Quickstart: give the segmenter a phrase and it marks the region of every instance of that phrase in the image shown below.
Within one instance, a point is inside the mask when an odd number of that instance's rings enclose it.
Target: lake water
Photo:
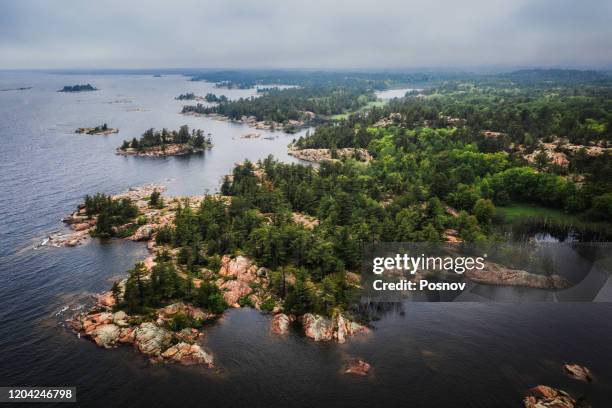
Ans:
[[[151,364],[128,346],[106,351],[76,336],[61,324],[71,311],[89,298],[89,294],[108,289],[110,281],[147,254],[143,244],[120,241],[95,242],[76,248],[34,248],[49,233],[62,228],[59,219],[75,208],[85,193],[117,193],[144,183],[166,183],[170,194],[200,194],[218,189],[221,177],[230,171],[234,162],[248,158],[254,161],[270,154],[289,162],[285,147],[296,135],[259,131],[260,139],[240,139],[241,135],[254,131],[246,126],[179,114],[182,103],[172,99],[181,93],[223,93],[232,98],[256,94],[253,90],[217,90],[205,82],[190,82],[179,76],[94,75],[90,76],[0,72],[0,89],[33,86],[30,90],[0,92],[0,323],[0,385],[77,386],[78,406],[217,407],[333,406],[338,407],[413,406],[418,407],[519,407],[524,390],[539,383],[557,387],[577,395],[585,395],[594,406],[609,406],[612,390],[612,305],[589,303],[409,303],[377,308],[380,318],[372,322],[372,332],[341,345],[313,343],[295,329],[286,338],[270,335],[270,317],[250,309],[232,310],[205,331],[204,346],[214,354],[218,369]],[[115,156],[114,150],[123,140],[137,136],[150,127],[175,129],[184,123],[211,133],[215,147],[200,157],[140,158]],[[586,385],[566,377],[560,369],[564,361],[588,365],[595,375],[595,382]],[[373,364],[372,374],[364,379],[342,375],[343,364],[351,357],[361,357]],[[120,134],[105,136],[75,135],[75,128],[105,123],[120,128]],[[54,92],[65,85],[90,82],[101,91],[74,94]]]

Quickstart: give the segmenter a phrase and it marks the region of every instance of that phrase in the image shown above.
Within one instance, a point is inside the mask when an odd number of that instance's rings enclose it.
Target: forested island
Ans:
[[[179,100],[202,100],[204,99],[200,96],[197,96],[193,93],[187,92],[189,93],[181,94],[174,99]]]
[[[59,92],[79,92],[94,91],[99,90],[96,88],[88,83],[89,84],[79,85],[79,84],[71,86],[68,85],[63,87],[64,88],[58,91]]]
[[[212,143],[210,135],[205,136],[205,132],[200,129],[194,129],[190,132],[188,125],[183,125],[177,130],[170,131],[166,129],[156,130],[152,128],[145,131],[139,139],[134,138],[130,141],[124,140],[123,144],[117,149],[117,154],[123,155],[146,156],[163,156],[182,155],[202,152],[212,147]]]
[[[273,314],[272,329],[277,334],[286,333],[291,322],[298,321],[307,337],[317,341],[345,341],[348,337],[367,330],[367,317],[359,308],[361,252],[363,244],[386,242],[495,242],[514,238],[506,234],[508,227],[548,232],[562,241],[572,232],[573,238],[596,241],[612,237],[611,82],[607,75],[580,71],[521,71],[510,74],[444,80],[425,90],[323,125],[291,144],[295,154],[307,154],[320,165],[284,164],[270,157],[256,163],[240,162],[223,181],[218,194],[195,197],[161,197],[158,190],[129,203],[119,197],[95,196],[87,198],[76,216],[94,236],[114,236],[147,241],[151,256],[128,271],[128,276],[102,297],[96,309],[78,315],[74,328],[105,347],[131,342],[153,359],[213,364],[213,357],[198,347],[193,336],[208,321],[216,318],[228,307],[253,307]],[[545,277],[492,264],[481,274],[470,272],[465,277],[481,284],[557,289],[569,287],[573,283],[557,277]],[[124,143],[124,150],[158,146],[169,133],[149,131],[139,140]],[[315,103],[309,98],[291,89],[297,105]],[[157,348],[149,349],[142,343],[152,336],[159,340]],[[192,135],[185,126],[181,137]]]
[[[106,135],[115,133],[119,133],[119,129],[115,128],[110,128],[105,122],[104,124],[91,128],[79,128],[74,132],[79,134],[98,135],[103,134],[101,135]]]
[[[220,102],[214,106],[205,106],[201,104],[184,106],[181,113],[188,114],[220,115],[235,121],[241,121],[260,129],[282,130],[288,133],[294,133],[301,128],[314,125],[328,116],[358,109],[376,99],[372,90],[360,87],[352,88],[340,88],[314,87],[312,88],[297,88],[283,89],[275,88],[267,89],[260,97],[241,98],[234,101],[230,101],[219,98],[211,98],[210,101]]]
[[[377,104],[375,91],[385,89],[391,86],[401,86],[410,83],[424,84],[440,78],[436,74],[400,74],[305,72],[240,72],[220,72],[203,74],[192,77],[192,80],[207,80],[223,87],[250,88],[263,85],[268,87],[258,89],[259,97],[241,98],[235,101],[207,99],[208,102],[219,102],[214,107],[201,104],[183,106],[182,114],[219,115],[234,121],[240,121],[258,129],[275,130],[282,130],[288,133],[294,133],[303,128],[317,125]],[[280,88],[279,84],[293,86],[290,88]]]

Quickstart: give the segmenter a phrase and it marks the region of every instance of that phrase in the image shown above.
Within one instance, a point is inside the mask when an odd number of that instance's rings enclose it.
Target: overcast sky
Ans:
[[[0,0],[0,68],[144,68],[167,67],[254,68],[348,68],[357,69],[501,66],[545,66],[612,67],[612,0],[359,0],[345,1],[323,0],[96,0]]]

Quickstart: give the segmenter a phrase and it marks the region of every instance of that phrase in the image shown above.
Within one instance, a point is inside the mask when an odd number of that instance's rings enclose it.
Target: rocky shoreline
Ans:
[[[69,324],[78,335],[90,339],[99,347],[112,348],[122,345],[130,345],[154,362],[174,362],[187,365],[196,364],[214,367],[214,360],[211,353],[203,349],[199,341],[206,331],[202,328],[205,323],[212,322],[222,315],[176,299],[143,315],[130,315],[116,305],[121,302],[127,279],[123,279],[116,285],[118,293],[105,292],[99,295],[93,307],[76,315],[69,320]],[[221,257],[218,268],[214,270],[203,268],[200,275],[191,279],[194,288],[199,288],[203,283],[212,284],[219,289],[224,301],[232,308],[249,307],[259,310],[271,310],[270,330],[273,335],[286,336],[294,324],[312,341],[345,343],[352,336],[369,333],[367,327],[356,322],[346,312],[337,312],[330,316],[308,313],[298,316],[285,312],[281,302],[270,293],[270,271],[243,255],[231,256],[227,254]],[[129,198],[138,209],[139,222],[114,227],[118,232],[131,231],[123,238],[134,241],[146,241],[150,255],[144,259],[143,265],[146,272],[142,279],[149,279],[159,253],[165,252],[172,262],[176,262],[177,251],[170,247],[156,244],[156,234],[160,228],[173,225],[177,209],[186,205],[196,210],[205,197],[168,197],[162,208],[151,205],[150,198],[153,193],[166,191],[162,185],[148,185],[134,188],[111,198],[116,199]],[[498,266],[478,275],[468,272],[467,277],[476,282],[492,284],[565,287],[563,281],[508,269]],[[74,231],[62,241],[54,241],[56,245],[75,246],[87,239],[96,224],[96,216],[87,217],[86,208],[82,205],[75,212],[63,220]],[[371,365],[359,358],[351,362],[343,373],[366,377]],[[564,370],[573,378],[589,381],[591,373],[577,365],[565,365]],[[179,315],[187,318],[188,325],[173,332],[170,322]],[[184,279],[188,276],[177,264],[178,275]],[[231,197],[215,196],[219,200],[231,200]]]
[[[196,328],[186,328],[174,333],[165,326],[168,320],[180,313],[203,322],[211,320],[217,317],[197,308],[179,302],[156,310],[157,320],[141,322],[142,316],[130,316],[123,311],[112,312],[113,302],[98,302],[94,309],[87,312],[81,313],[68,320],[69,326],[80,335],[90,339],[97,345],[104,348],[112,348],[125,344],[131,344],[142,354],[146,356],[152,361],[176,362],[184,365],[203,364],[211,368],[214,367],[213,357],[198,344],[198,339],[204,335]]]
[[[520,286],[538,289],[566,289],[571,287],[571,283],[566,279],[558,275],[541,275],[532,273],[522,270],[511,269],[495,263],[487,262],[483,270],[472,269],[466,270],[465,275],[469,280],[476,283],[492,285]]]
[[[166,186],[151,184],[143,186],[131,188],[126,192],[112,196],[113,201],[125,198],[130,199],[138,208],[144,218],[148,222],[135,229],[134,233],[124,238],[135,242],[149,239],[154,229],[166,224],[172,219],[172,214],[165,214],[159,209],[150,208],[147,200],[155,190],[160,193],[165,192]],[[71,231],[63,233],[49,235],[43,242],[42,246],[66,247],[73,247],[85,243],[90,237],[95,228],[97,220],[97,216],[87,217],[84,205],[81,205],[75,212],[62,219],[62,223],[67,224]],[[125,230],[136,227],[136,223],[129,223],[116,228],[117,233]]]
[[[121,310],[115,310],[116,300],[111,292],[105,292],[96,296],[96,302],[93,307],[70,318],[67,323],[77,334],[91,340],[100,347],[111,348],[130,343],[134,348],[154,362],[175,362],[186,365],[201,364],[214,367],[213,356],[201,347],[198,340],[205,335],[201,328],[187,327],[177,332],[170,331],[167,323],[174,317],[180,314],[201,325],[223,316],[179,301],[157,309],[150,315],[129,315]],[[258,268],[249,258],[242,256],[232,258],[226,255],[222,260],[218,274],[220,278],[215,281],[227,303],[234,308],[242,307],[238,301],[246,297],[255,309],[261,310],[262,299],[266,297],[267,279],[265,268]],[[339,314],[331,318],[310,313],[299,317],[284,314],[278,304],[274,309],[271,321],[271,332],[276,335],[286,335],[289,331],[290,325],[296,321],[300,323],[306,336],[314,341],[333,341],[343,343],[356,334],[369,332],[368,328],[348,319],[347,315]],[[121,292],[125,289],[126,279],[118,283]],[[199,287],[203,281],[194,278],[194,286]],[[149,271],[155,263],[152,259],[147,267]]]
[[[100,347],[111,348],[124,344],[131,344],[139,351],[153,361],[171,361],[183,364],[204,364],[210,367],[214,366],[211,354],[203,350],[197,341],[203,334],[201,328],[187,327],[177,332],[170,331],[167,323],[178,314],[187,316],[191,322],[198,321],[198,325],[215,320],[219,315],[180,301],[159,308],[146,315],[129,315],[124,311],[117,309],[117,300],[121,301],[127,278],[117,283],[119,293],[104,292],[96,296],[96,301],[93,307],[74,316],[67,321],[78,335],[90,339]],[[269,271],[263,267],[259,267],[248,257],[241,255],[233,257],[225,254],[221,259],[218,271],[205,270],[200,278],[192,278],[193,287],[199,288],[205,280],[218,287],[225,301],[230,307],[237,308],[249,306],[261,311],[263,302],[273,300],[275,304],[272,311],[271,332],[280,335],[287,334],[291,323],[299,322],[307,337],[315,341],[336,341],[342,344],[350,337],[359,333],[367,333],[367,328],[351,320],[348,315],[339,313],[331,318],[310,313],[298,317],[284,314],[281,305],[269,294]],[[165,186],[148,185],[131,189],[124,193],[113,196],[112,199],[128,198],[138,207],[140,219],[145,220],[142,225],[128,224],[116,227],[118,232],[138,226],[125,239],[135,241],[147,241],[147,247],[151,255],[144,260],[143,265],[148,275],[143,279],[150,279],[150,274],[155,264],[158,251],[165,251],[177,256],[171,248],[157,245],[155,238],[158,230],[174,221],[179,204],[196,209],[203,200],[203,196],[189,197],[188,201],[182,197],[168,198],[164,208],[152,208],[148,200],[152,193],[165,191]],[[62,241],[54,240],[53,246],[76,246],[89,237],[96,224],[96,217],[87,218],[84,205],[63,220],[74,232],[65,235]],[[216,196],[221,201],[230,197]],[[184,272],[179,271],[179,276],[186,278]]]
[[[123,156],[150,157],[157,157],[176,156],[200,153],[204,152],[213,146],[195,147],[189,144],[180,144],[176,143],[174,144],[167,144],[160,146],[149,147],[144,149],[139,149],[129,148],[125,149],[119,148],[116,149],[116,154]]]

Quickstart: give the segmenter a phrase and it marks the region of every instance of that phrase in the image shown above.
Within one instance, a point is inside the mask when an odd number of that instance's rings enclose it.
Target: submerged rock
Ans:
[[[566,364],[562,366],[566,373],[575,379],[588,382],[592,382],[592,376],[590,371],[587,367],[576,364]]]
[[[527,395],[523,401],[525,408],[590,408],[590,405],[582,399],[576,399],[566,392],[562,390],[557,389],[543,385],[539,385],[528,390]]]
[[[371,365],[365,361],[361,359],[356,359],[350,362],[349,362],[348,366],[345,371],[345,374],[352,374],[362,376],[366,376],[371,368]]]

